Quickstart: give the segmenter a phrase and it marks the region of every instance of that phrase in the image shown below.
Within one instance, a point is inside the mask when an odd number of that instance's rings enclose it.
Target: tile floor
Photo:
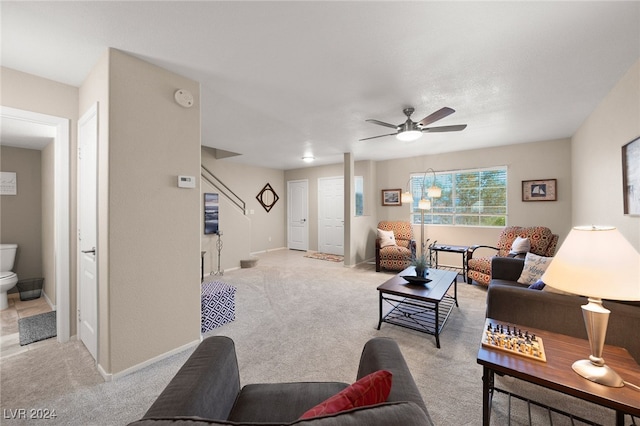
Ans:
[[[52,310],[44,297],[27,301],[21,301],[18,293],[9,294],[9,305],[7,309],[0,311],[0,359],[19,354],[36,348],[42,345],[49,344],[57,340],[54,338],[45,340],[24,346],[20,346],[19,342],[18,321],[19,319],[43,313],[49,312]]]

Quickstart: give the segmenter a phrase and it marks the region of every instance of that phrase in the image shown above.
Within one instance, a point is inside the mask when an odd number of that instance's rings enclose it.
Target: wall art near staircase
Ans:
[[[219,230],[219,194],[215,193],[204,193],[204,234],[217,234]]]
[[[279,197],[273,189],[269,183],[267,183],[256,197],[256,198],[266,211],[269,212],[273,207],[279,199]]]

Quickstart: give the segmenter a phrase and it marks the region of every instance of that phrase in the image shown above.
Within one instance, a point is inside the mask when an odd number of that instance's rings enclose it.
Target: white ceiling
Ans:
[[[640,1],[621,2],[300,2],[190,1],[135,2],[1,2],[2,65],[79,87],[107,47],[115,48],[201,82],[202,145],[243,154],[227,160],[280,169],[306,167],[300,157],[311,152],[320,164],[341,163],[344,152],[352,152],[356,160],[379,160],[570,137],[640,55]],[[466,131],[423,135],[417,142],[399,142],[392,136],[361,142],[357,140],[394,131],[365,121],[368,117],[400,125],[404,120],[402,108],[413,105],[415,122],[446,105],[457,112],[433,125],[468,124]]]

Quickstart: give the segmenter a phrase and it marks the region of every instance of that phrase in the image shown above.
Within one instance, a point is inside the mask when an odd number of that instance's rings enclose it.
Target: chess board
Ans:
[[[487,319],[485,323],[485,327],[483,331],[482,342],[482,346],[504,351],[508,353],[521,356],[539,361],[546,362],[546,358],[543,343],[540,337],[508,324],[502,324],[493,320]]]

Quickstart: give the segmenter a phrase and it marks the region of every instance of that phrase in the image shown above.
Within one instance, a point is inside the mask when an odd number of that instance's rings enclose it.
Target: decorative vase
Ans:
[[[416,267],[415,272],[416,270],[416,276],[418,277],[425,278],[427,274],[427,269],[425,268],[420,268]]]

